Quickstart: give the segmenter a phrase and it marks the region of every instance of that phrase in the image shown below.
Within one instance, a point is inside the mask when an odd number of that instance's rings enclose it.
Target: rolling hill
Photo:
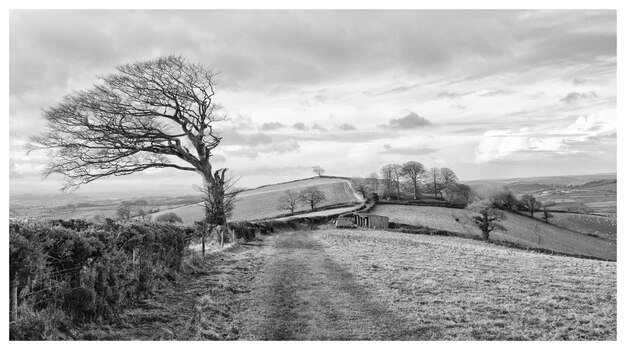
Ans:
[[[264,186],[245,191],[238,195],[233,214],[231,218],[232,221],[251,220],[255,220],[274,217],[287,214],[287,211],[278,209],[279,199],[286,190],[297,192],[307,187],[314,186],[318,186],[324,193],[327,199],[319,205],[319,208],[344,204],[348,206],[359,202],[363,199],[352,188],[348,180],[344,178],[328,177],[315,177],[311,178]],[[204,216],[204,208],[203,203],[198,203],[156,213],[155,216],[171,212],[176,214],[182,218],[185,224],[191,224],[195,221],[201,220]],[[300,207],[296,211],[304,211],[308,208]]]
[[[610,260],[617,260],[616,241],[599,237],[595,237],[563,228],[554,224],[550,224],[521,215],[507,212],[507,217],[502,223],[508,232],[493,231],[492,235],[493,239],[514,243],[531,248],[547,249],[558,252],[569,254],[581,255]],[[390,205],[377,205],[371,213],[389,217],[390,222],[429,227],[435,229],[470,234],[478,236],[480,232],[472,223],[472,212],[462,209],[437,207]]]

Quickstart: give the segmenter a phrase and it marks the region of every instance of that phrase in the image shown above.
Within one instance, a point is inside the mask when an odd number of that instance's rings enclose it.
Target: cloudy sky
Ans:
[[[224,137],[216,158],[218,167],[228,167],[248,187],[312,176],[311,166],[322,165],[329,175],[365,176],[387,164],[416,160],[428,167],[450,167],[462,180],[616,172],[616,11],[282,11],[55,11],[10,11],[10,193],[59,191],[62,179],[54,176],[42,181],[41,171],[47,160],[44,152],[27,155],[23,147],[28,138],[45,130],[41,110],[55,105],[65,94],[96,84],[98,74],[111,73],[116,65],[177,53],[221,72],[216,98],[230,117],[218,126]],[[85,193],[107,191],[193,193],[192,184],[202,183],[199,175],[168,170],[159,170],[90,184],[78,191]]]

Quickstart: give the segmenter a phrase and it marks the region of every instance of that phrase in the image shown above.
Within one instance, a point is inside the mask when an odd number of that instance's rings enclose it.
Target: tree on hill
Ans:
[[[442,174],[440,168],[432,168],[426,173],[427,181],[426,179],[428,189],[435,195],[435,199],[438,199],[438,195],[441,193],[443,186],[442,187],[443,181]]]
[[[131,216],[131,211],[132,207],[128,202],[124,201],[116,207],[116,216],[120,218],[122,220],[129,220]]]
[[[525,194],[521,197],[520,201],[524,206],[530,213],[532,218],[534,218],[534,213],[539,210],[541,209],[541,202],[536,199],[533,195],[529,194]]]
[[[383,179],[390,192],[396,191],[396,198],[400,199],[400,181],[402,177],[402,166],[398,164],[389,164],[382,167],[381,174]]]
[[[311,210],[315,210],[318,204],[327,199],[324,193],[320,188],[316,186],[312,186],[304,189],[300,192],[300,201],[304,204],[310,206]]]
[[[495,230],[506,231],[506,228],[498,222],[504,220],[505,216],[502,211],[493,207],[491,201],[487,200],[480,200],[472,203],[467,207],[467,210],[480,214],[473,217],[475,223],[481,230],[481,235],[484,240],[488,240],[491,232]]]
[[[472,195],[472,190],[469,185],[463,184],[456,184],[449,186],[446,190],[446,194],[447,198],[451,203],[458,204],[465,204],[469,203]]]
[[[314,173],[320,177],[321,177],[325,174],[326,170],[319,166],[313,166],[312,169]]]
[[[287,189],[279,199],[278,209],[283,210],[289,210],[293,214],[298,205],[300,201],[300,194]]]
[[[450,186],[454,185],[458,183],[458,178],[456,174],[450,169],[445,167],[440,169],[442,189],[444,189]]]
[[[401,171],[403,176],[409,179],[413,187],[413,199],[417,199],[419,196],[419,188],[418,183],[422,178],[425,173],[425,168],[421,163],[414,161],[410,161],[403,164]]]
[[[509,190],[502,190],[497,192],[491,196],[491,200],[494,206],[500,209],[513,210],[517,207],[519,202],[513,193]]]
[[[44,111],[43,116],[47,122],[48,130],[41,135],[31,138],[28,148],[29,152],[35,150],[48,150],[50,161],[45,171],[46,176],[53,174],[63,175],[66,179],[63,190],[73,190],[80,186],[105,177],[127,175],[153,168],[166,168],[194,172],[201,175],[207,190],[215,191],[217,210],[222,221],[226,222],[223,205],[218,199],[223,197],[224,169],[214,171],[211,159],[222,138],[214,131],[215,124],[226,119],[225,114],[219,113],[221,106],[213,101],[216,82],[215,74],[207,67],[189,62],[181,56],[167,56],[150,60],[117,66],[115,73],[102,76],[99,83],[90,89],[71,92],[57,105]]]
[[[366,181],[371,193],[378,193],[379,189],[379,177],[377,173],[371,173],[366,179]]]
[[[155,222],[161,222],[174,224],[175,223],[183,223],[183,221],[177,214],[173,213],[167,213],[159,215],[155,218]]]

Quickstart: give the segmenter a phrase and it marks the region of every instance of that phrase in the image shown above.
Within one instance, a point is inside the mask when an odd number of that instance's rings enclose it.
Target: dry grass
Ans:
[[[547,249],[563,253],[581,255],[611,260],[617,260],[616,242],[570,231],[554,225],[513,213],[507,213],[507,217],[503,224],[507,232],[494,231],[491,235],[493,239],[519,244],[525,247]],[[377,205],[372,213],[388,216],[392,222],[428,227],[434,229],[471,234],[478,236],[480,231],[474,226],[471,218],[473,214],[467,210],[450,208],[417,206],[385,205]]]
[[[349,185],[348,180],[336,178],[314,178],[304,180],[268,186],[257,189],[246,191],[239,195],[235,207],[231,220],[235,221],[248,220],[255,220],[274,217],[288,213],[288,211],[278,209],[279,199],[286,190],[298,191],[310,186],[319,186],[324,193],[327,199],[318,205],[321,207],[331,205],[357,202],[358,200],[353,191]],[[157,216],[165,213],[172,212],[180,216],[185,224],[193,224],[194,221],[202,220],[204,216],[204,207],[201,202],[200,204],[193,204],[170,210],[166,210],[156,214]],[[297,210],[305,210],[310,208],[299,207]]]
[[[458,238],[414,235],[379,231],[324,230],[316,234],[317,239],[327,245],[326,254],[336,262],[349,270],[379,300],[385,301],[398,317],[403,318],[404,327],[429,330],[427,338],[443,340],[499,339],[516,340],[616,339],[616,263],[552,256],[492,246],[486,243]]]

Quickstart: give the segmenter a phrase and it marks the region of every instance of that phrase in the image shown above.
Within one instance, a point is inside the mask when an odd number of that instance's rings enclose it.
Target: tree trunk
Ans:
[[[414,198],[412,199],[416,200],[417,198],[418,191],[417,190],[417,180],[415,179],[413,179],[414,191]]]

